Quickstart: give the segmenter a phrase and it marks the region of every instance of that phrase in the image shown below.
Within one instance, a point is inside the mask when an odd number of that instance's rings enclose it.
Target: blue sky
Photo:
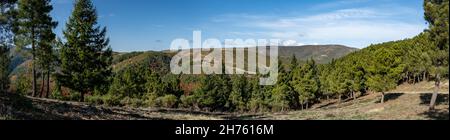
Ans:
[[[364,48],[371,44],[412,37],[423,31],[427,26],[423,17],[422,0],[125,0],[92,0],[98,11],[100,25],[107,27],[113,50],[122,52],[131,51],[162,50],[169,49],[171,41],[178,38],[192,39],[192,31],[201,30],[203,39],[210,38],[217,38],[221,40],[238,38],[245,39],[280,39],[286,45],[325,44],[340,44],[358,48]],[[55,32],[62,38],[62,30],[73,8],[73,0],[52,0],[53,7],[52,16],[60,23]]]

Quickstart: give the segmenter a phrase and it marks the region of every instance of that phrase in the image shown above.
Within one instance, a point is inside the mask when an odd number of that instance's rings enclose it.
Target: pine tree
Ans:
[[[231,110],[233,110],[244,111],[246,108],[246,103],[248,99],[248,98],[247,94],[250,92],[247,88],[247,80],[245,76],[243,75],[239,75],[232,79],[232,89],[229,97],[229,101],[228,105]]]
[[[58,79],[63,86],[68,87],[82,94],[80,101],[84,101],[84,94],[93,92],[97,88],[101,87],[108,84],[111,71],[112,51],[108,44],[109,44],[109,40],[106,36],[106,27],[100,28],[97,24],[97,14],[91,0],[77,0],[74,5],[74,9],[64,31],[64,35],[67,41],[61,49],[60,60],[61,58],[61,74],[58,75]]]
[[[433,47],[432,62],[433,62],[435,79],[435,90],[431,100],[430,106],[430,110],[434,110],[435,104],[437,97],[438,91],[443,73],[448,70],[449,62],[448,64],[449,56],[449,36],[448,38],[449,32],[449,0],[425,0],[424,4],[425,14],[425,18],[429,24],[429,28],[428,32],[430,33],[430,39],[435,47]]]
[[[0,94],[2,93],[6,93],[6,92],[9,87],[9,82],[10,84],[9,77],[10,69],[9,67],[11,62],[10,53],[10,49],[13,43],[12,25],[14,20],[13,16],[15,9],[16,0],[4,0],[6,1],[1,1],[0,6]]]
[[[298,61],[295,55],[293,55],[291,59],[291,61],[289,65],[288,78],[288,79],[292,80],[294,71],[295,70],[299,67]]]
[[[319,81],[319,77],[317,69],[317,67],[314,60],[310,60],[300,68],[296,69],[294,72],[293,78],[292,82],[291,82],[294,89],[299,95],[299,101],[302,108],[303,110],[303,105],[307,105],[306,106],[307,109],[309,107],[309,103],[315,98],[319,91],[319,85],[320,85]]]
[[[48,50],[51,48],[51,42],[55,40],[55,35],[52,30],[57,26],[57,22],[53,21],[50,13],[53,9],[50,3],[50,0],[19,0],[18,5],[18,10],[17,21],[15,27],[15,33],[17,38],[16,43],[21,45],[21,47],[26,46],[31,44],[32,52],[32,68],[33,78],[32,87],[33,85],[32,93],[32,97],[37,95],[36,87],[37,75],[36,66],[38,65],[37,60],[45,60],[46,55],[42,54],[49,54]],[[42,52],[39,54],[37,53]]]
[[[296,94],[289,85],[291,85],[289,83],[291,80],[288,74],[284,68],[284,66],[281,61],[279,61],[278,80],[276,86],[271,90],[272,95],[269,102],[271,104],[272,110],[273,111],[286,111],[295,108],[297,105],[298,99]]]
[[[374,91],[381,93],[381,103],[384,103],[385,92],[392,89],[396,87],[401,75],[405,68],[405,64],[402,64],[401,55],[401,50],[389,50],[384,48],[377,50],[374,54],[374,61],[369,65],[368,70],[371,74],[371,75],[368,79],[367,83],[368,87]]]
[[[252,77],[248,83],[249,86],[251,91],[250,90],[250,95],[249,100],[247,105],[249,110],[253,112],[259,112],[264,111],[266,106],[264,102],[265,98],[264,97],[264,90],[259,84],[259,75],[254,76],[256,77]]]

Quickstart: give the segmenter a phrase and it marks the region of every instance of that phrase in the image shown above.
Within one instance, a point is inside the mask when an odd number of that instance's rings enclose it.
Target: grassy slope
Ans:
[[[403,85],[398,88],[406,93],[391,93],[387,95],[385,104],[379,104],[379,94],[370,94],[359,98],[355,101],[350,100],[339,104],[334,101],[325,102],[320,104],[314,105],[312,109],[304,111],[295,111],[283,113],[251,114],[233,113],[216,113],[186,110],[182,109],[158,109],[116,108],[97,106],[91,106],[86,104],[74,102],[65,102],[53,100],[4,96],[0,95],[0,119],[49,119],[62,120],[66,119],[85,120],[180,120],[215,120],[230,119],[285,120],[434,120],[438,119],[443,120],[449,120],[449,115],[448,94],[440,94],[436,111],[428,112],[428,105],[431,94],[428,92],[418,94],[407,91],[419,86],[431,84],[429,83],[421,83],[417,85]],[[448,80],[442,88],[443,92],[448,91]]]

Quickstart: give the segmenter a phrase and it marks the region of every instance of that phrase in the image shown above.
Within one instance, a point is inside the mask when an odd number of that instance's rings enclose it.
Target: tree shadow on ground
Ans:
[[[198,115],[217,116],[224,115],[228,115],[228,114],[221,112],[207,112],[191,110],[175,109],[158,109],[154,110],[154,112],[167,113],[183,114],[187,115],[185,114]]]
[[[442,109],[438,110],[428,111],[421,114],[419,115],[424,115],[428,118],[434,120],[449,120],[449,116],[448,107],[447,110]]]
[[[164,118],[158,117],[150,117],[144,116],[139,113],[135,112],[131,110],[119,109],[111,109],[100,107],[96,107],[88,105],[74,105],[63,102],[51,102],[38,99],[26,98],[28,97],[12,94],[5,95],[0,95],[0,116],[7,119],[16,120],[83,120],[87,119],[100,120],[169,120]]]
[[[436,105],[448,105],[449,103],[449,95],[447,94],[438,94],[438,96],[436,100]],[[419,104],[424,105],[428,105],[430,104],[433,93],[425,93],[420,95],[421,103]]]
[[[385,93],[384,102],[387,102],[392,100],[395,100],[404,95],[404,93],[387,93],[386,95]],[[381,103],[381,97],[380,95],[380,100],[375,103]]]
[[[55,114],[49,111],[45,110],[39,108],[34,105],[33,104],[32,100],[21,95],[15,94],[2,94],[4,95],[0,95],[0,115],[8,116],[8,118],[15,120],[53,120],[55,119],[60,120],[64,120],[68,119],[68,118],[61,115]]]
[[[252,120],[256,119],[256,120],[260,119],[264,119],[267,118],[267,117],[261,114],[248,114],[246,115],[234,115],[224,116],[221,118],[228,120]]]

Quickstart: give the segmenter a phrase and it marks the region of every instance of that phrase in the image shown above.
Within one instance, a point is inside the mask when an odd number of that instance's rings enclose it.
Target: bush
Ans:
[[[264,112],[268,110],[268,109],[263,100],[259,99],[251,99],[248,104],[248,109],[253,112]]]
[[[110,94],[107,94],[102,97],[103,103],[104,105],[109,106],[116,106],[120,105],[120,97]]]
[[[149,93],[145,95],[144,94],[145,99],[144,104],[148,107],[158,107],[158,105],[156,101],[156,99],[159,97],[155,94],[153,93]]]
[[[178,101],[177,97],[174,95],[166,95],[162,97],[160,97],[161,99],[161,107],[169,108],[173,108],[177,106],[176,105]]]
[[[181,103],[180,106],[184,108],[191,108],[195,107],[196,103],[196,100],[194,96],[188,96],[182,95],[180,98]]]
[[[29,89],[33,88],[31,86],[31,79],[26,76],[27,75],[21,74],[20,74],[15,82],[16,92],[19,94],[23,95],[27,95],[29,93]]]
[[[152,107],[157,107],[172,108],[176,107],[176,105],[178,101],[177,97],[174,95],[164,95],[166,96],[159,97],[153,100],[155,101],[151,102],[150,102]]]
[[[64,98],[61,93],[61,90],[53,89],[55,90],[52,90],[50,97],[50,98],[60,100],[64,100]]]
[[[98,105],[102,105],[103,103],[103,97],[99,95],[94,95],[96,94],[90,96],[86,96],[85,98],[85,101],[90,104]]]
[[[120,101],[120,104],[124,106],[137,107],[141,107],[145,104],[144,103],[142,100],[135,98],[126,97],[124,98]]]

